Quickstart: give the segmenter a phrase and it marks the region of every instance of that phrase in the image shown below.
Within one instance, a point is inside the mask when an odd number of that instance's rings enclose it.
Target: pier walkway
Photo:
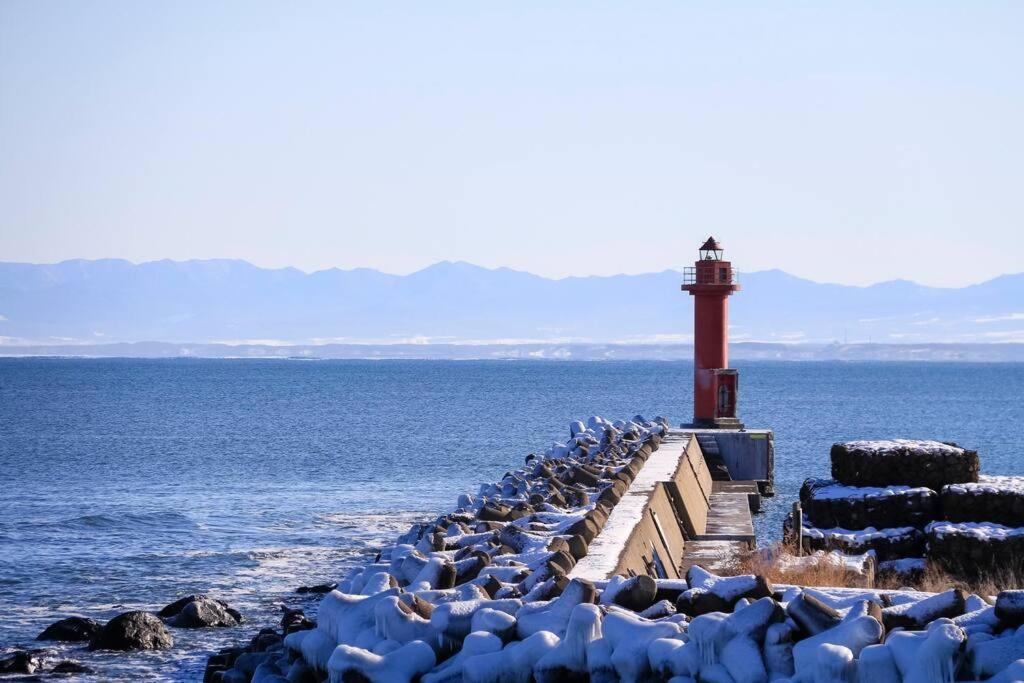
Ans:
[[[757,544],[751,514],[760,507],[760,494],[757,482],[716,478],[703,453],[702,444],[691,431],[684,428],[670,430],[610,514],[601,532],[590,545],[588,552],[570,572],[569,577],[599,581],[615,574],[646,574],[662,578],[681,578],[690,566],[699,564],[712,571],[734,563]]]

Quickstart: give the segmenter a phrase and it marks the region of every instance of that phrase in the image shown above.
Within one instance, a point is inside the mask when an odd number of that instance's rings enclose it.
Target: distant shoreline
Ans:
[[[0,357],[15,358],[40,357],[76,358],[166,358],[344,360],[514,360],[537,361],[565,360],[588,361],[682,361],[692,359],[692,346],[687,344],[544,343],[514,344],[370,344],[278,345],[154,342],[134,342],[88,345],[0,345]],[[737,342],[730,345],[732,360],[839,361],[895,361],[1024,362],[1024,343],[910,344],[788,344],[749,342]]]

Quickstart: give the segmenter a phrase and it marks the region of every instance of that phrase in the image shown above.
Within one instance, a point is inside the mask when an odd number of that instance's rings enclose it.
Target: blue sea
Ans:
[[[74,614],[104,619],[129,609],[156,609],[189,593],[204,592],[226,600],[243,612],[248,622],[234,629],[174,632],[175,648],[167,653],[93,654],[71,647],[42,644],[97,669],[99,679],[200,679],[207,654],[278,622],[281,604],[315,610],[316,600],[294,594],[296,586],[328,581],[415,521],[452,508],[458,495],[523,463],[525,455],[566,437],[569,421],[594,414],[615,418],[664,415],[677,425],[690,417],[692,365],[672,362],[601,362],[0,359],[0,649],[38,646],[33,637],[55,619]],[[984,473],[1024,474],[1018,428],[1024,421],[1024,364],[777,362],[741,362],[740,413],[748,426],[775,429],[777,497],[768,501],[757,525],[765,541],[778,537],[782,518],[806,476],[828,476],[828,448],[836,440],[906,436],[952,440],[980,451]]]

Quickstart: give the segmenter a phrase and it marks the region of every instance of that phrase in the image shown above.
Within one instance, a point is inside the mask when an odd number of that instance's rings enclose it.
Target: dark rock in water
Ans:
[[[101,623],[92,619],[80,617],[68,617],[52,624],[37,636],[37,640],[70,641],[90,641],[102,627]]]
[[[122,614],[109,621],[92,639],[89,646],[91,650],[102,649],[129,651],[127,650],[169,649],[173,644],[173,639],[162,621],[151,613],[139,611],[135,611]]]
[[[337,583],[326,583],[310,586],[301,586],[295,591],[300,594],[325,594],[337,588]]]
[[[227,603],[219,600],[212,599],[204,595],[193,595],[179,600],[164,608],[160,611],[159,616],[166,619],[169,625],[180,628],[229,627],[239,625],[242,621],[241,613],[229,607]]]
[[[55,665],[50,671],[50,673],[57,674],[89,674],[94,673],[94,670],[75,661],[65,660]]]
[[[213,683],[216,674],[224,672],[228,670],[232,667],[239,656],[247,651],[244,647],[230,647],[221,649],[218,654],[213,655],[208,659],[203,679],[204,683]],[[215,678],[219,681],[219,676]]]
[[[285,608],[285,611],[281,621],[281,626],[282,630],[286,636],[293,632],[312,629],[316,627],[316,623],[305,617],[303,610],[293,610]]]
[[[201,598],[205,598],[205,595],[190,595],[175,601],[161,609],[157,614],[158,617],[163,618],[168,618],[176,615],[189,603]]]
[[[283,642],[283,637],[275,630],[271,628],[263,628],[251,641],[251,649],[256,652],[262,652],[278,644]]]
[[[0,659],[0,674],[33,674],[41,668],[41,661],[33,652],[23,651],[17,651],[3,659]]]

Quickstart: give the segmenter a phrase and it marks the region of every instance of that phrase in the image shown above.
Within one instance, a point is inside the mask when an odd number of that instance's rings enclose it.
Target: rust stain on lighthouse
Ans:
[[[728,296],[741,289],[731,263],[723,259],[724,249],[714,237],[709,237],[699,249],[699,258],[692,268],[684,269],[684,282],[680,288],[694,297],[694,425],[702,427],[729,428],[743,428],[737,417],[738,372],[728,367]]]

